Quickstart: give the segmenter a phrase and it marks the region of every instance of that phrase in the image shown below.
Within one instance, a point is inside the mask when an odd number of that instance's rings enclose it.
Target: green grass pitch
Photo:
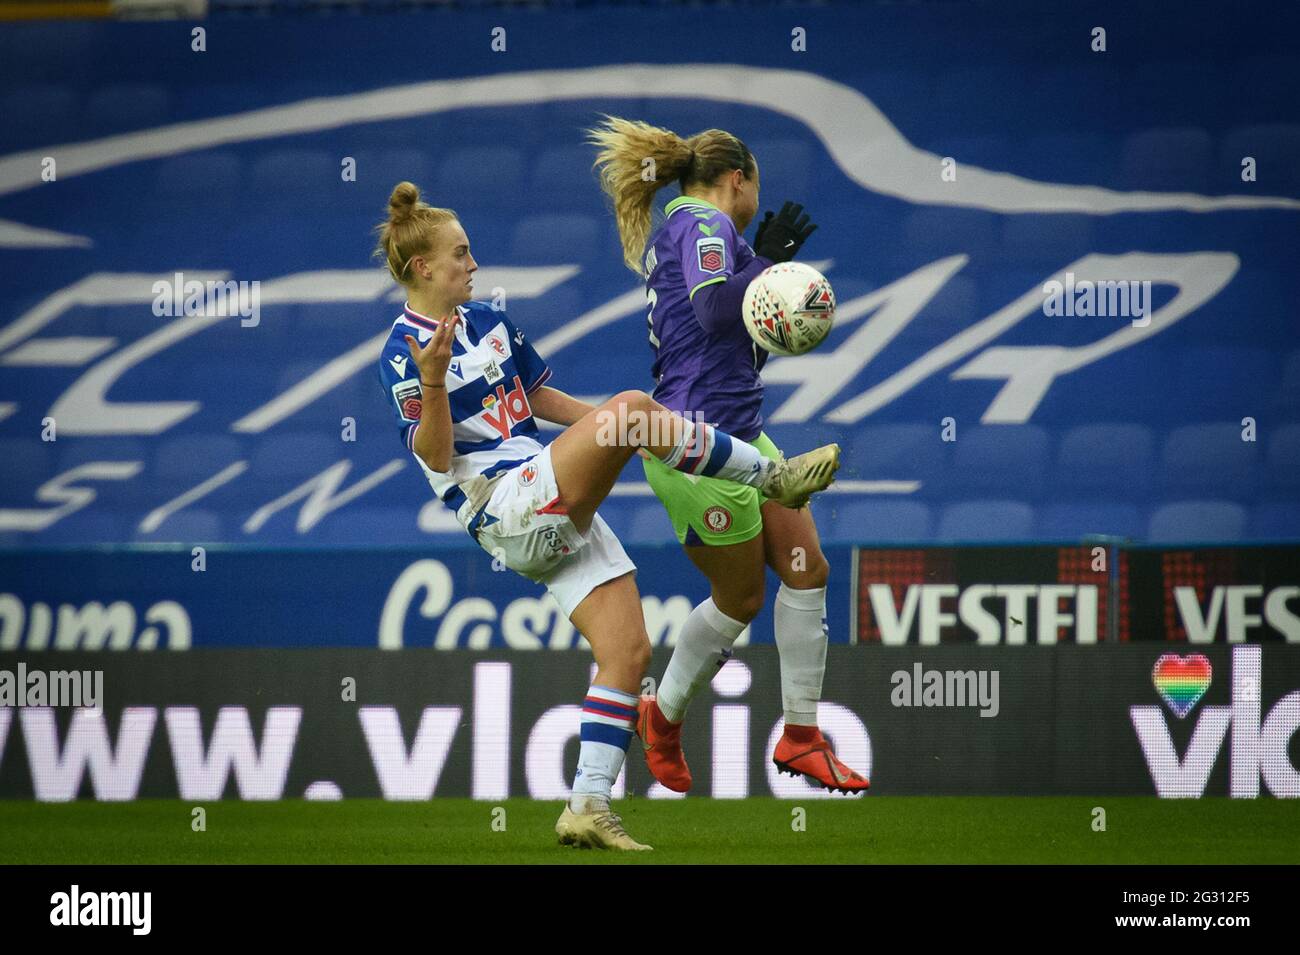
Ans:
[[[0,859],[7,863],[81,864],[436,863],[644,864],[648,863],[813,864],[842,863],[1209,864],[1294,863],[1300,856],[1300,804],[1278,800],[1045,797],[869,797],[853,800],[622,800],[615,804],[632,836],[655,847],[654,853],[616,854],[558,846],[552,829],[562,803],[514,799],[491,802],[447,798],[412,804],[359,799],[332,803],[297,801],[266,803],[220,801],[205,803],[206,832],[191,829],[193,803],[165,800],[118,803],[78,802],[63,804],[0,801]],[[1093,807],[1105,808],[1106,831],[1093,831]],[[504,808],[504,832],[493,829],[496,806]],[[805,810],[803,831],[797,831],[797,807]]]

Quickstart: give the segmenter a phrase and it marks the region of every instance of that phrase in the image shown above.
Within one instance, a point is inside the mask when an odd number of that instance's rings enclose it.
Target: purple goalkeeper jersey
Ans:
[[[670,409],[685,415],[702,415],[705,421],[744,440],[752,440],[761,432],[763,386],[759,373],[769,354],[756,346],[745,330],[740,310],[723,318],[711,332],[698,317],[691,300],[702,287],[723,282],[752,263],[756,257],[727,214],[703,199],[680,196],[665,206],[665,221],[652,238],[643,261],[649,304],[650,342],[655,354],[652,372],[657,382],[653,398]]]

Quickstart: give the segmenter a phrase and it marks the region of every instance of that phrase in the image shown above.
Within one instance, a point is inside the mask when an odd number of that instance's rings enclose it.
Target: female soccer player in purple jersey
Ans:
[[[815,227],[799,205],[787,202],[775,217],[770,210],[758,227],[753,250],[740,236],[758,210],[759,164],[740,138],[715,128],[685,139],[667,129],[609,116],[589,132],[603,189],[612,199],[626,265],[647,281],[650,341],[654,352],[655,400],[689,419],[701,418],[753,443],[762,453],[778,458],[778,450],[762,431],[762,368],[768,355],[751,341],[743,325],[742,302],[748,283],[769,265],[792,260]],[[734,641],[764,605],[765,564],[781,578],[775,609],[775,635],[780,657],[785,728],[772,757],[781,771],[802,775],[828,789],[860,793],[869,781],[839,761],[816,723],[826,658],[825,597],[829,570],[810,510],[783,508],[753,488],[686,476],[647,458],[644,463],[647,479],[665,506],[689,558],[711,582],[711,596],[696,607],[684,625],[656,696],[640,700],[637,727],[653,774],[668,788],[684,793],[692,780],[681,749],[680,726],[691,698],[729,658]],[[654,196],[661,187],[675,180],[682,194],[665,205],[663,223],[651,234]]]
[[[831,482],[834,462],[819,451],[776,465],[751,445],[710,426],[686,421],[640,392],[626,391],[596,408],[545,385],[551,370],[501,309],[470,299],[476,264],[464,229],[453,211],[427,206],[412,183],[402,182],[391,193],[388,220],[379,226],[379,249],[392,276],[408,290],[408,300],[379,357],[380,379],[397,415],[402,443],[414,454],[435,493],[477,543],[517,573],[544,585],[591,647],[599,669],[583,704],[579,761],[571,798],[555,828],[562,843],[632,850],[649,848],[630,838],[608,803],[633,732],[640,682],[651,655],[632,563],[597,511],[631,455],[640,449],[671,469],[754,486],[794,507]],[[534,416],[568,427],[551,445],[542,446]],[[613,424],[634,425],[620,435]]]

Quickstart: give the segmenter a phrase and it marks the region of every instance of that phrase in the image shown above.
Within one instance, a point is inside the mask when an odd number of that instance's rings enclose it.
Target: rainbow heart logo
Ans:
[[[1157,661],[1153,669],[1152,677],[1155,688],[1177,717],[1183,719],[1201,699],[1209,687],[1213,676],[1210,661],[1203,654],[1194,654],[1184,657],[1174,654],[1164,654]]]

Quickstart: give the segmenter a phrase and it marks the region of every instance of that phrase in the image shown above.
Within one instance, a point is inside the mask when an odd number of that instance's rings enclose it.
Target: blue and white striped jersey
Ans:
[[[543,385],[552,374],[548,366],[503,312],[486,303],[472,301],[458,307],[462,320],[456,330],[446,382],[453,427],[454,450],[449,472],[435,472],[419,461],[436,495],[455,513],[466,499],[458,485],[477,474],[492,476],[534,456],[543,449],[527,395]],[[407,449],[411,451],[422,409],[419,374],[404,338],[409,334],[424,346],[439,323],[412,310],[408,303],[395,322],[380,358],[380,379],[398,418],[401,438]]]

